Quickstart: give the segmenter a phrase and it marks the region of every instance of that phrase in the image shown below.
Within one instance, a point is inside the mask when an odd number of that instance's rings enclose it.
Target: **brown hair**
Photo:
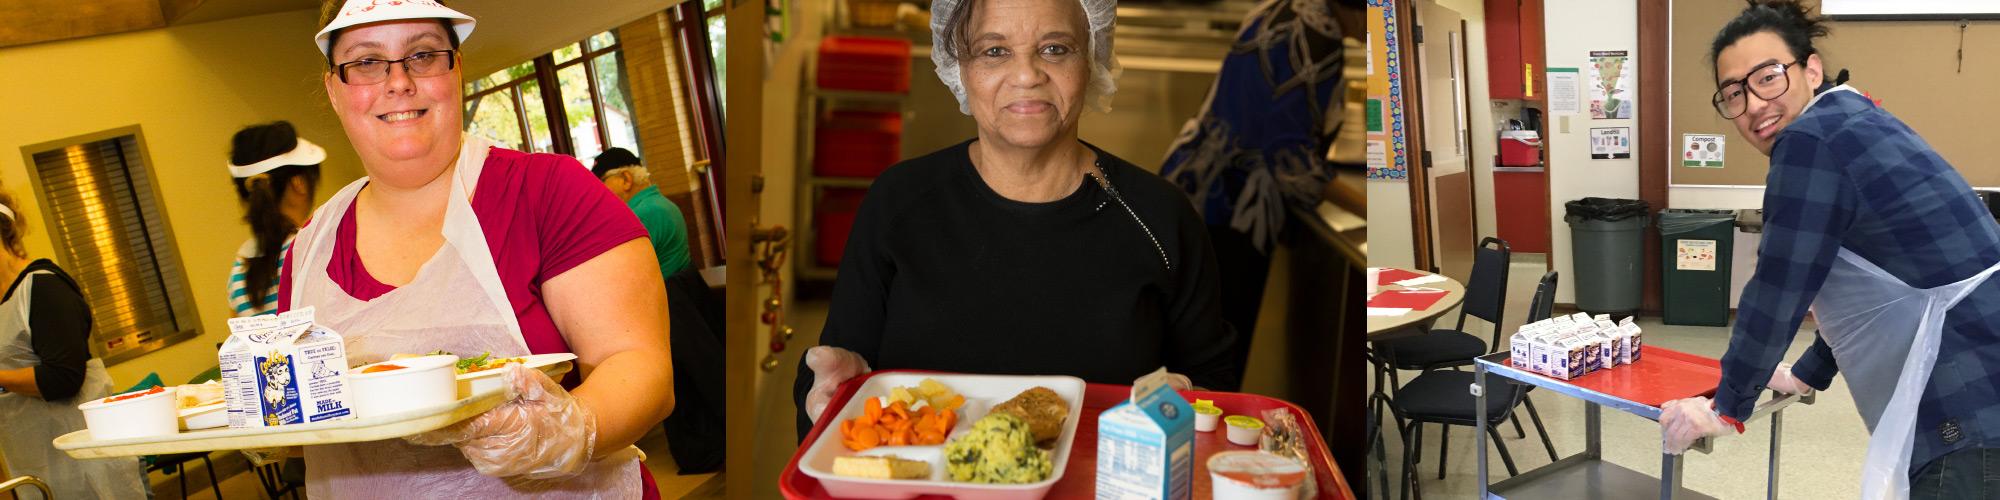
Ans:
[[[24,221],[24,213],[11,194],[0,190],[0,204],[5,206],[15,215],[11,217],[0,217],[0,246],[4,246],[7,251],[20,258],[27,258],[23,237],[26,232],[26,225]]]
[[[322,30],[331,24],[338,15],[347,0],[322,0],[319,19],[319,25]],[[452,50],[458,50],[460,43],[457,33],[454,29],[454,21],[450,19],[438,18],[437,20],[443,29]],[[334,65],[332,53],[344,28],[328,33],[326,60],[331,69]],[[433,0],[440,6],[446,5],[444,0]]]
[[[1712,42],[1709,57],[1713,73],[1721,51],[1743,38],[1757,33],[1768,32],[1775,34],[1786,44],[1792,56],[1802,64],[1809,56],[1819,53],[1811,41],[1830,35],[1831,30],[1827,16],[1813,14],[1813,8],[1800,0],[1749,0],[1745,9],[1723,27]]]

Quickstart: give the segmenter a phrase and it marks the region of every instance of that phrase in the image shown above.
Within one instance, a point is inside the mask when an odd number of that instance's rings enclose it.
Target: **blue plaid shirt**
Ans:
[[[1748,416],[1795,335],[1840,248],[1856,253],[1913,287],[1930,288],[1966,279],[2000,260],[2000,227],[1966,181],[1908,126],[1857,93],[1830,92],[1781,132],[1773,147],[1764,200],[1765,224],[1756,270],[1741,299],[1716,398],[1718,411],[1739,421]],[[1960,448],[2000,446],[2000,393],[2000,279],[1989,280],[1947,313],[1938,360],[1920,403],[1911,464],[1912,473],[1935,458]],[[1793,367],[1793,374],[1814,388],[1826,389],[1837,369],[1830,347],[1819,338]]]

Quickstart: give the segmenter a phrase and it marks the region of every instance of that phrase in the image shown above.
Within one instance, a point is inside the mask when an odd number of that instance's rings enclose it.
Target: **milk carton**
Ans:
[[[281,315],[229,319],[231,335],[223,344],[218,355],[230,428],[272,426],[354,418],[348,403],[348,390],[344,376],[348,368],[342,337],[334,331],[313,325],[313,309],[308,307]]]
[[[1631,335],[1621,327],[1607,319],[1598,319],[1596,322],[1600,333],[1608,336],[1612,344],[1614,365],[1623,365],[1630,364],[1632,360]]]
[[[1578,312],[1569,316],[1572,321],[1580,324],[1593,322],[1593,318],[1586,313]]]
[[[1603,335],[1598,326],[1593,323],[1579,323],[1579,335],[1583,337],[1592,345],[1594,361],[1591,366],[1592,371],[1607,369],[1615,366],[1615,354],[1610,339]]]
[[[1096,499],[1146,498],[1151,499],[1189,499],[1193,495],[1193,408],[1166,383],[1167,375],[1163,368],[1136,381],[1129,400],[1103,412],[1098,421]]]
[[[1532,363],[1532,348],[1528,338],[1535,330],[1531,326],[1524,326],[1509,336],[1509,363],[1513,368],[1534,372],[1530,367]]]
[[[1592,317],[1593,322],[1599,321],[1603,321],[1607,322],[1611,321],[1610,315],[1606,314],[1599,314]]]
[[[1640,360],[1644,342],[1641,328],[1637,326],[1632,317],[1627,317],[1619,322],[1619,326],[1629,335],[1629,344],[1631,361],[1636,362]]]

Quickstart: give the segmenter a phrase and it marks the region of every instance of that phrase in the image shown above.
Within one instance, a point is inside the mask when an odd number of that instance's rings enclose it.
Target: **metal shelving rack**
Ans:
[[[832,104],[858,104],[865,108],[902,111],[908,95],[895,93],[824,89],[818,88],[815,80],[818,61],[816,49],[807,60],[804,76],[801,80],[801,104],[795,117],[799,131],[796,165],[798,179],[795,224],[798,230],[795,271],[799,280],[832,281],[836,276],[838,266],[826,266],[819,262],[815,251],[818,235],[814,217],[821,194],[828,189],[865,188],[872,184],[872,178],[818,176],[814,171],[816,129],[820,116],[834,109]],[[836,1],[827,29],[828,34],[887,37],[910,37],[908,33],[899,30],[856,28],[847,27],[845,2]]]

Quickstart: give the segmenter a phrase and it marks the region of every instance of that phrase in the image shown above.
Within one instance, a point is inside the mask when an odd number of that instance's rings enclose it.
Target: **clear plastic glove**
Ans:
[[[1710,399],[1705,397],[1694,397],[1669,402],[1662,406],[1662,412],[1659,422],[1663,431],[1663,448],[1666,453],[1676,455],[1682,454],[1700,438],[1735,434],[1735,427],[1722,420],[1718,413],[1714,410]]]
[[[474,418],[437,430],[404,438],[416,445],[455,445],[481,474],[512,479],[541,480],[571,477],[582,472],[590,461],[597,432],[596,416],[546,374],[519,364],[505,366],[506,402]]]
[[[1789,363],[1781,363],[1777,367],[1766,387],[1779,392],[1789,394],[1811,394],[1815,389],[1794,376]]]
[[[805,353],[806,366],[813,371],[814,381],[806,396],[806,409],[809,418],[816,423],[837,391],[840,384],[871,371],[865,359],[853,352],[842,348],[827,346],[815,346]]]

